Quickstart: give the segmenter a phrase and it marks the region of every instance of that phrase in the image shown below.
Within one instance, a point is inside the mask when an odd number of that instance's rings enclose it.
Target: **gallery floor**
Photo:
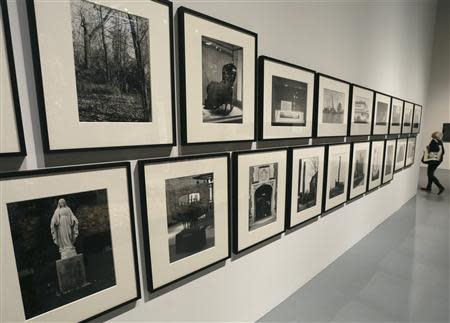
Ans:
[[[441,170],[436,173],[447,190],[440,196],[419,191],[417,195],[366,237],[290,297],[259,320],[262,322],[449,322],[449,299],[450,287],[449,283],[450,269],[449,264],[450,172]],[[421,185],[426,182],[424,169],[421,168]]]

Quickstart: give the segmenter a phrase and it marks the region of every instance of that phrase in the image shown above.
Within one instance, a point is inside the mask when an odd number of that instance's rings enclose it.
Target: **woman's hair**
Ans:
[[[437,131],[436,131],[434,132],[433,132],[431,136],[432,136],[432,138],[441,140],[443,135],[441,132]]]

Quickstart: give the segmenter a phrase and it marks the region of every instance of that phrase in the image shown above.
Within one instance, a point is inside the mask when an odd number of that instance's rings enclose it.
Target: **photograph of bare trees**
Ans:
[[[80,122],[152,122],[151,111],[149,25],[148,19],[91,2],[83,0],[71,1],[72,32],[79,116]]]

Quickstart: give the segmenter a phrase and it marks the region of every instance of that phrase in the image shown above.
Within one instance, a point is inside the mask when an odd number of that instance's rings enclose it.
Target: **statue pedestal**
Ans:
[[[86,278],[84,262],[83,258],[83,254],[78,254],[69,258],[61,259],[56,261],[56,266],[59,285],[60,290],[63,294],[79,288],[83,287],[87,285]]]

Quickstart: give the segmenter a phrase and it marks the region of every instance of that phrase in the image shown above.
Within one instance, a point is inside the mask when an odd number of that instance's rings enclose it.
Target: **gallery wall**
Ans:
[[[450,123],[450,2],[446,0],[439,0],[437,6],[436,22],[435,29],[434,38],[430,80],[428,94],[425,102],[426,112],[424,113],[422,127],[423,136],[422,143],[419,147],[425,147],[429,142],[431,133],[435,131],[442,131],[442,123]],[[450,169],[450,143],[444,143],[444,148],[447,152],[444,156],[444,160],[440,168]]]
[[[424,115],[427,114],[427,97],[436,2],[419,0],[379,2],[365,0],[360,2],[350,1],[280,1],[274,2],[252,1],[187,1],[174,3],[174,10],[182,5],[254,31],[258,33],[258,54],[270,56],[325,73],[413,102],[424,105]],[[398,173],[390,184],[323,217],[316,221],[239,256],[234,256],[226,263],[207,270],[156,294],[146,293],[146,282],[142,280],[143,300],[109,314],[103,320],[135,321],[254,321],[278,304],[313,277],[398,209],[416,193],[419,161],[414,166]],[[171,155],[251,148],[248,144],[205,145],[190,147],[114,150],[98,152],[55,154],[49,157],[43,154],[37,111],[25,1],[11,1],[10,17],[28,157],[14,158],[4,161],[1,169],[29,169],[53,166],[117,160],[131,160],[134,168],[136,159]],[[141,275],[144,271],[141,224],[136,216]],[[134,181],[136,214],[140,213],[136,177]],[[264,143],[264,147],[284,144],[279,143]],[[305,143],[299,139],[288,144]],[[256,142],[251,147],[256,148]]]

